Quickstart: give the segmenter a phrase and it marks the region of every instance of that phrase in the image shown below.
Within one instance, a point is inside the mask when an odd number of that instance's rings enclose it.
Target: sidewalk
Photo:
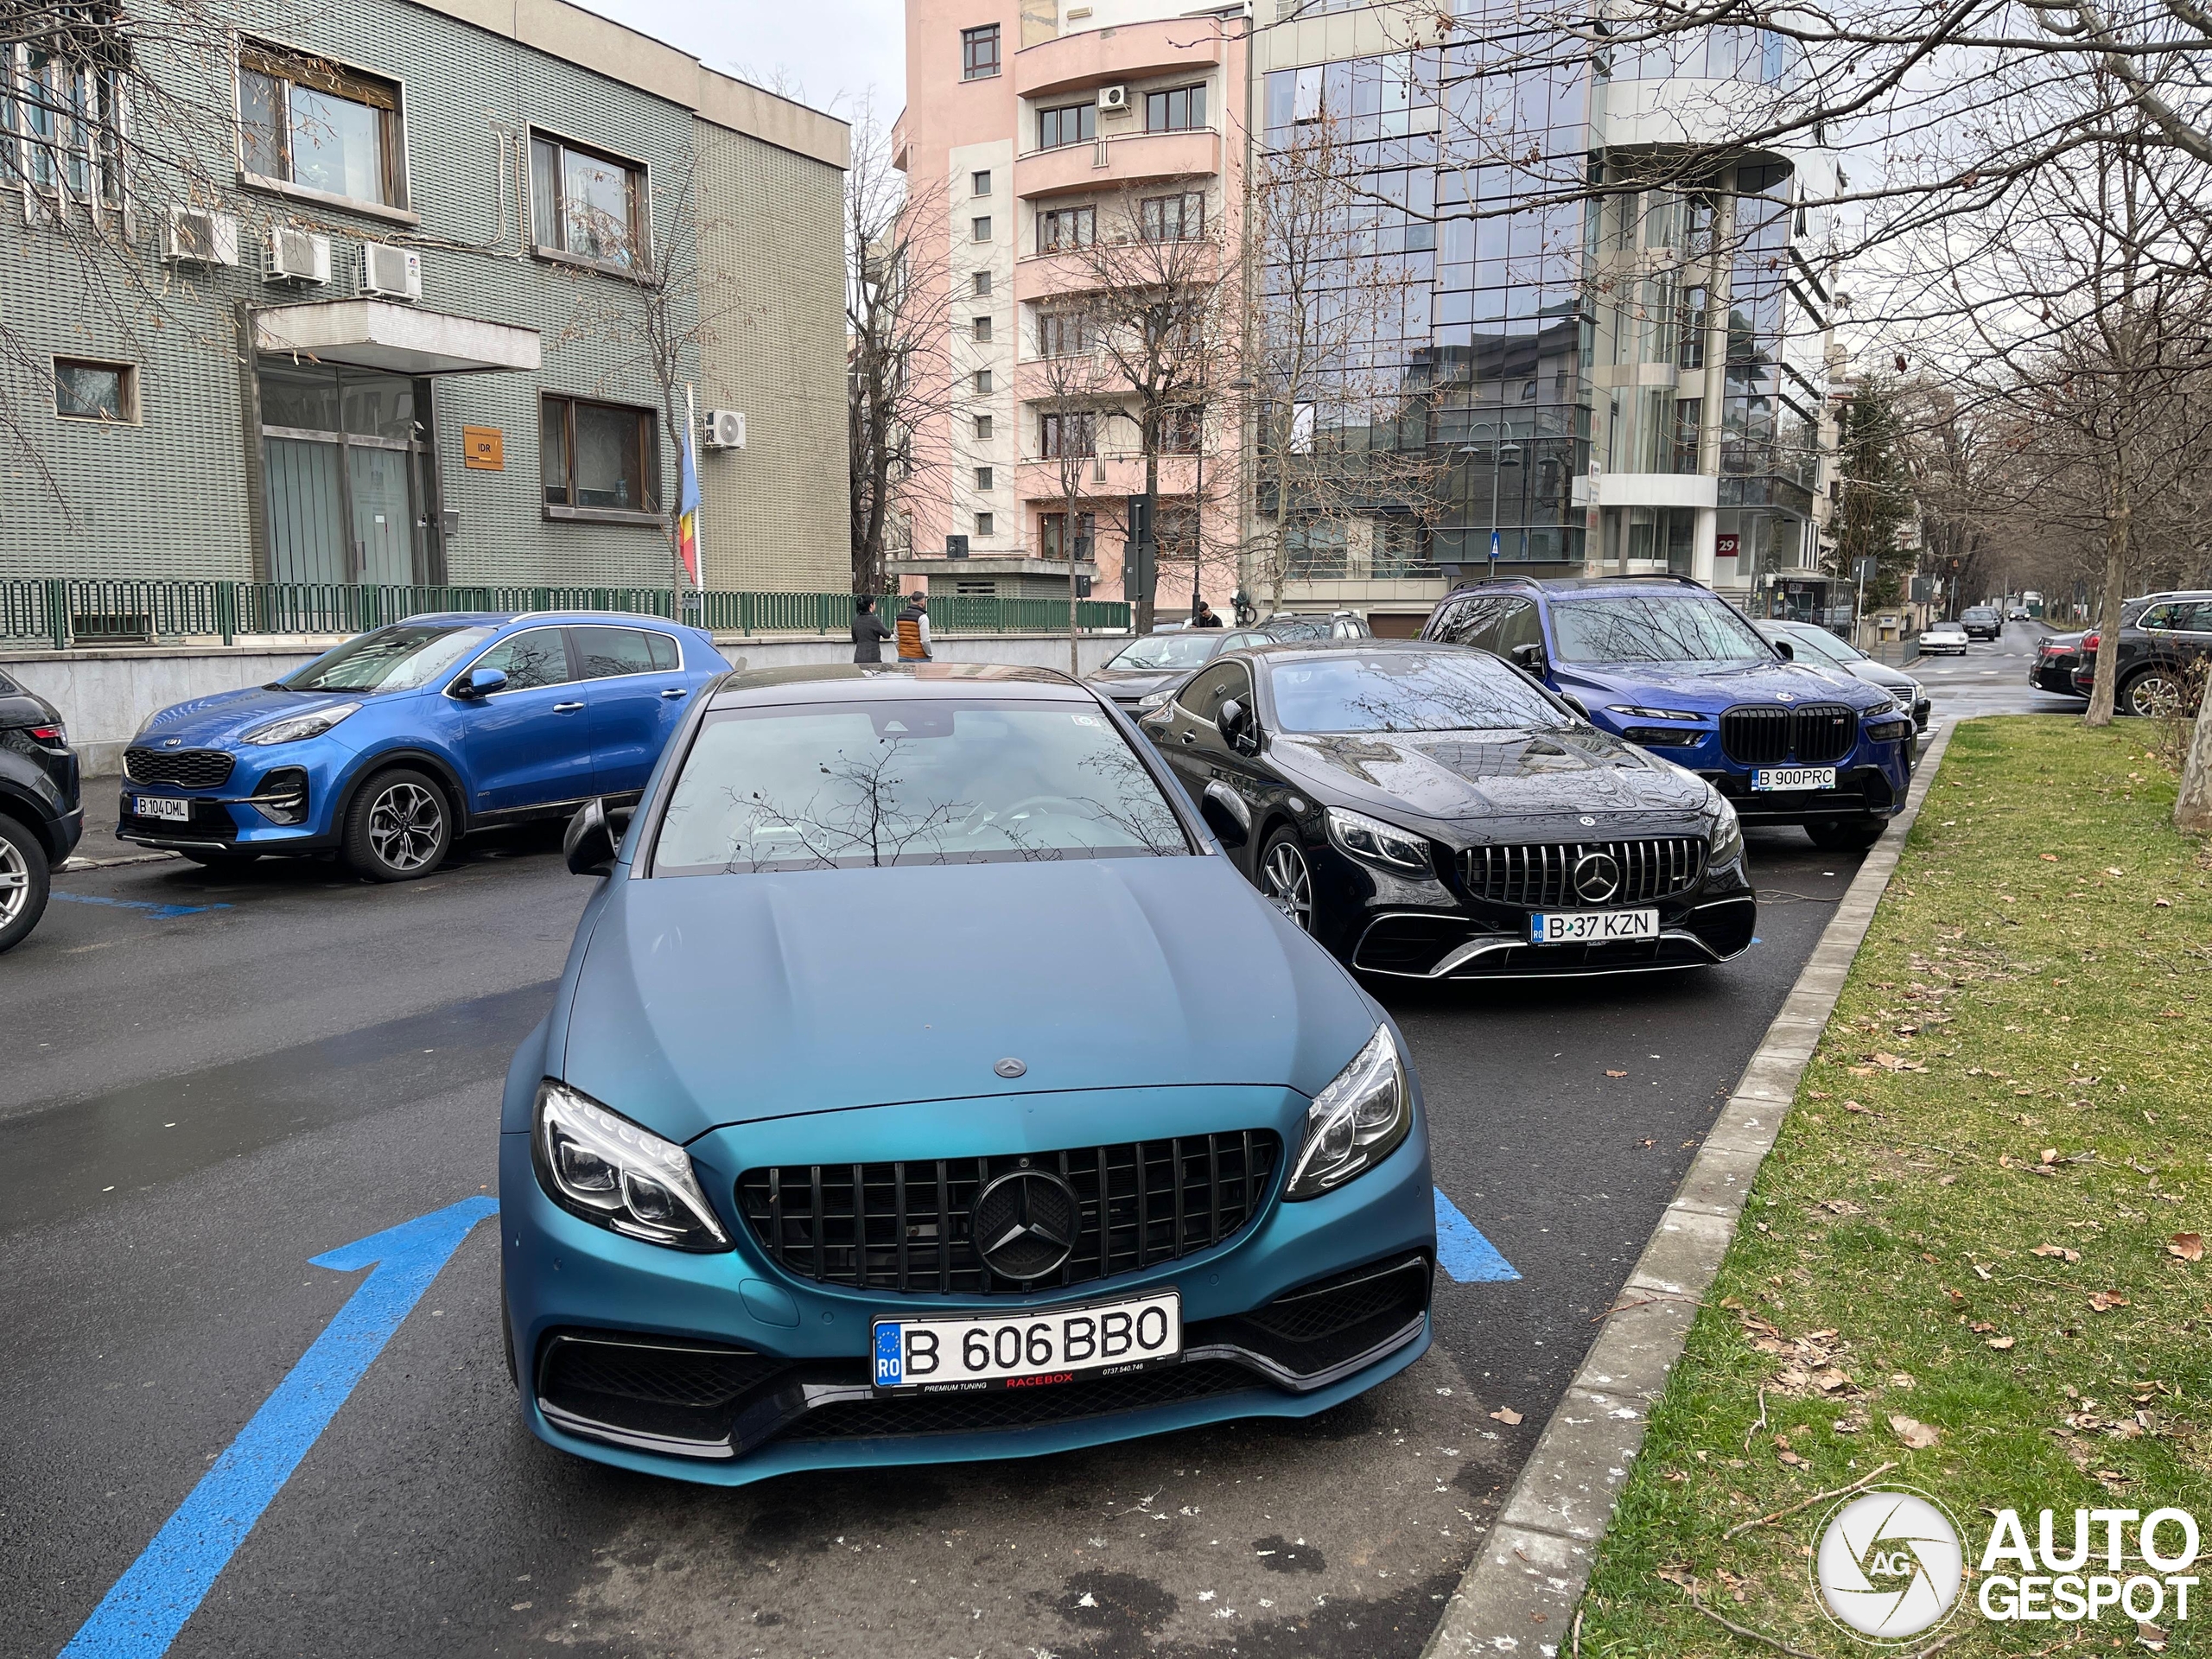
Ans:
[[[86,818],[84,834],[70,859],[60,868],[63,872],[102,868],[110,864],[166,860],[180,855],[118,841],[114,833],[118,812],[117,779],[111,776],[85,778],[82,796]]]

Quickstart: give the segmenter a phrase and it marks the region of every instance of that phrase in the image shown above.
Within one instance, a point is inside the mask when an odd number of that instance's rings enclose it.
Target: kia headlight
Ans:
[[[248,732],[241,741],[254,746],[271,746],[297,741],[324,734],[364,706],[359,702],[345,702],[291,715]]]
[[[1723,866],[1735,860],[1744,851],[1744,841],[1738,815],[1731,803],[1716,791],[1714,794],[1715,819],[1711,839],[1708,862],[1711,867]]]
[[[1433,862],[1428,842],[1414,833],[1354,811],[1332,806],[1325,810],[1330,838],[1343,851],[1363,861],[1395,870],[1433,874]]]
[[[1410,1091],[1403,1061],[1387,1027],[1379,1027],[1362,1050],[1312,1103],[1306,1116],[1304,1142],[1285,1192],[1286,1202],[1317,1198],[1377,1165],[1404,1140],[1411,1127]]]
[[[575,1216],[627,1236],[683,1250],[707,1253],[731,1249],[729,1237],[702,1193],[686,1151],[550,1077],[538,1087],[533,1130],[533,1160],[541,1185],[551,1198]]]

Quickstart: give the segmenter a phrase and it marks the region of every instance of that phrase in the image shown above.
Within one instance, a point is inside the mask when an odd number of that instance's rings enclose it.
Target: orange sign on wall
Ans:
[[[501,429],[465,425],[462,429],[465,468],[474,470],[504,470],[503,433]]]

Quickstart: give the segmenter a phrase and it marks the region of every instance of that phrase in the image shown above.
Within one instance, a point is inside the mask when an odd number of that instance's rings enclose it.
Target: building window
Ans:
[[[1042,513],[1039,519],[1039,541],[1042,556],[1049,560],[1067,557],[1064,546],[1066,516],[1065,512]],[[1077,515],[1074,554],[1077,561],[1089,561],[1094,556],[1095,534],[1095,513],[1083,512]]]
[[[989,343],[993,338],[993,319],[988,315],[978,315],[972,319],[972,337],[978,343]]]
[[[1206,126],[1205,85],[1199,85],[1146,94],[1146,129],[1148,132],[1198,130]]]
[[[1161,454],[1196,454],[1200,447],[1202,427],[1199,409],[1194,405],[1175,405],[1163,409],[1160,413],[1160,450]]]
[[[1095,456],[1095,414],[1090,411],[1046,413],[1040,416],[1040,454],[1046,458],[1074,457],[1085,458]]]
[[[1194,239],[1204,236],[1205,198],[1203,193],[1192,192],[1144,200],[1141,204],[1141,228],[1143,239],[1154,242]]]
[[[988,197],[992,193],[992,175],[989,170],[976,170],[971,173],[971,195],[977,197]]]
[[[238,76],[241,167],[251,175],[356,200],[395,207],[405,206],[397,160],[401,155],[397,85],[327,64],[251,48],[240,55]]]
[[[974,521],[975,527],[974,533],[979,537],[988,537],[994,535],[995,516],[991,512],[979,512],[975,515]]]
[[[988,414],[980,414],[974,416],[975,438],[979,442],[988,441],[993,437],[993,416]]]
[[[994,487],[993,467],[987,466],[981,466],[975,468],[976,488],[979,491],[987,492]]]
[[[657,512],[658,448],[652,411],[643,409],[547,395],[541,399],[541,459],[545,506],[565,515],[609,512],[650,514]]]
[[[533,135],[531,149],[534,233],[539,248],[625,267],[648,263],[645,176],[636,163],[572,146],[564,141]]]
[[[1000,28],[996,23],[962,30],[963,80],[970,80],[997,76],[1001,69]]]
[[[1039,211],[1037,220],[1037,246],[1039,253],[1092,246],[1096,240],[1096,207],[1081,207]]]
[[[1095,342],[1091,315],[1087,309],[1041,310],[1037,318],[1039,354],[1047,358],[1080,354],[1090,351]]]
[[[975,242],[988,242],[992,237],[992,219],[988,215],[974,217],[971,221],[971,237]]]
[[[988,369],[980,369],[974,372],[974,390],[978,394],[989,395],[993,389],[992,372]]]
[[[60,418],[114,423],[134,423],[138,420],[137,374],[136,365],[59,358],[53,362],[55,412]]]
[[[988,270],[978,270],[971,274],[973,293],[976,297],[988,297],[993,293],[993,273]]]
[[[1096,133],[1096,102],[1084,103],[1039,110],[1039,148],[1051,149],[1094,140]]]
[[[16,180],[46,196],[67,195],[79,203],[90,202],[93,171],[97,172],[99,206],[119,209],[123,204],[121,138],[123,80],[120,71],[52,55],[26,46],[0,46],[0,74],[10,85],[0,94],[0,131],[21,140]]]

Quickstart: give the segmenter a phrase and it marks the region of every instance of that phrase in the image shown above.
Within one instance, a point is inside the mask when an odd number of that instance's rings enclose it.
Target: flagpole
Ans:
[[[702,595],[699,603],[700,622],[703,624],[704,561],[703,548],[699,540],[697,510],[694,508],[692,537],[695,561],[693,571],[695,591]],[[686,382],[687,448],[691,456],[695,488],[696,480],[697,429],[694,384]]]

